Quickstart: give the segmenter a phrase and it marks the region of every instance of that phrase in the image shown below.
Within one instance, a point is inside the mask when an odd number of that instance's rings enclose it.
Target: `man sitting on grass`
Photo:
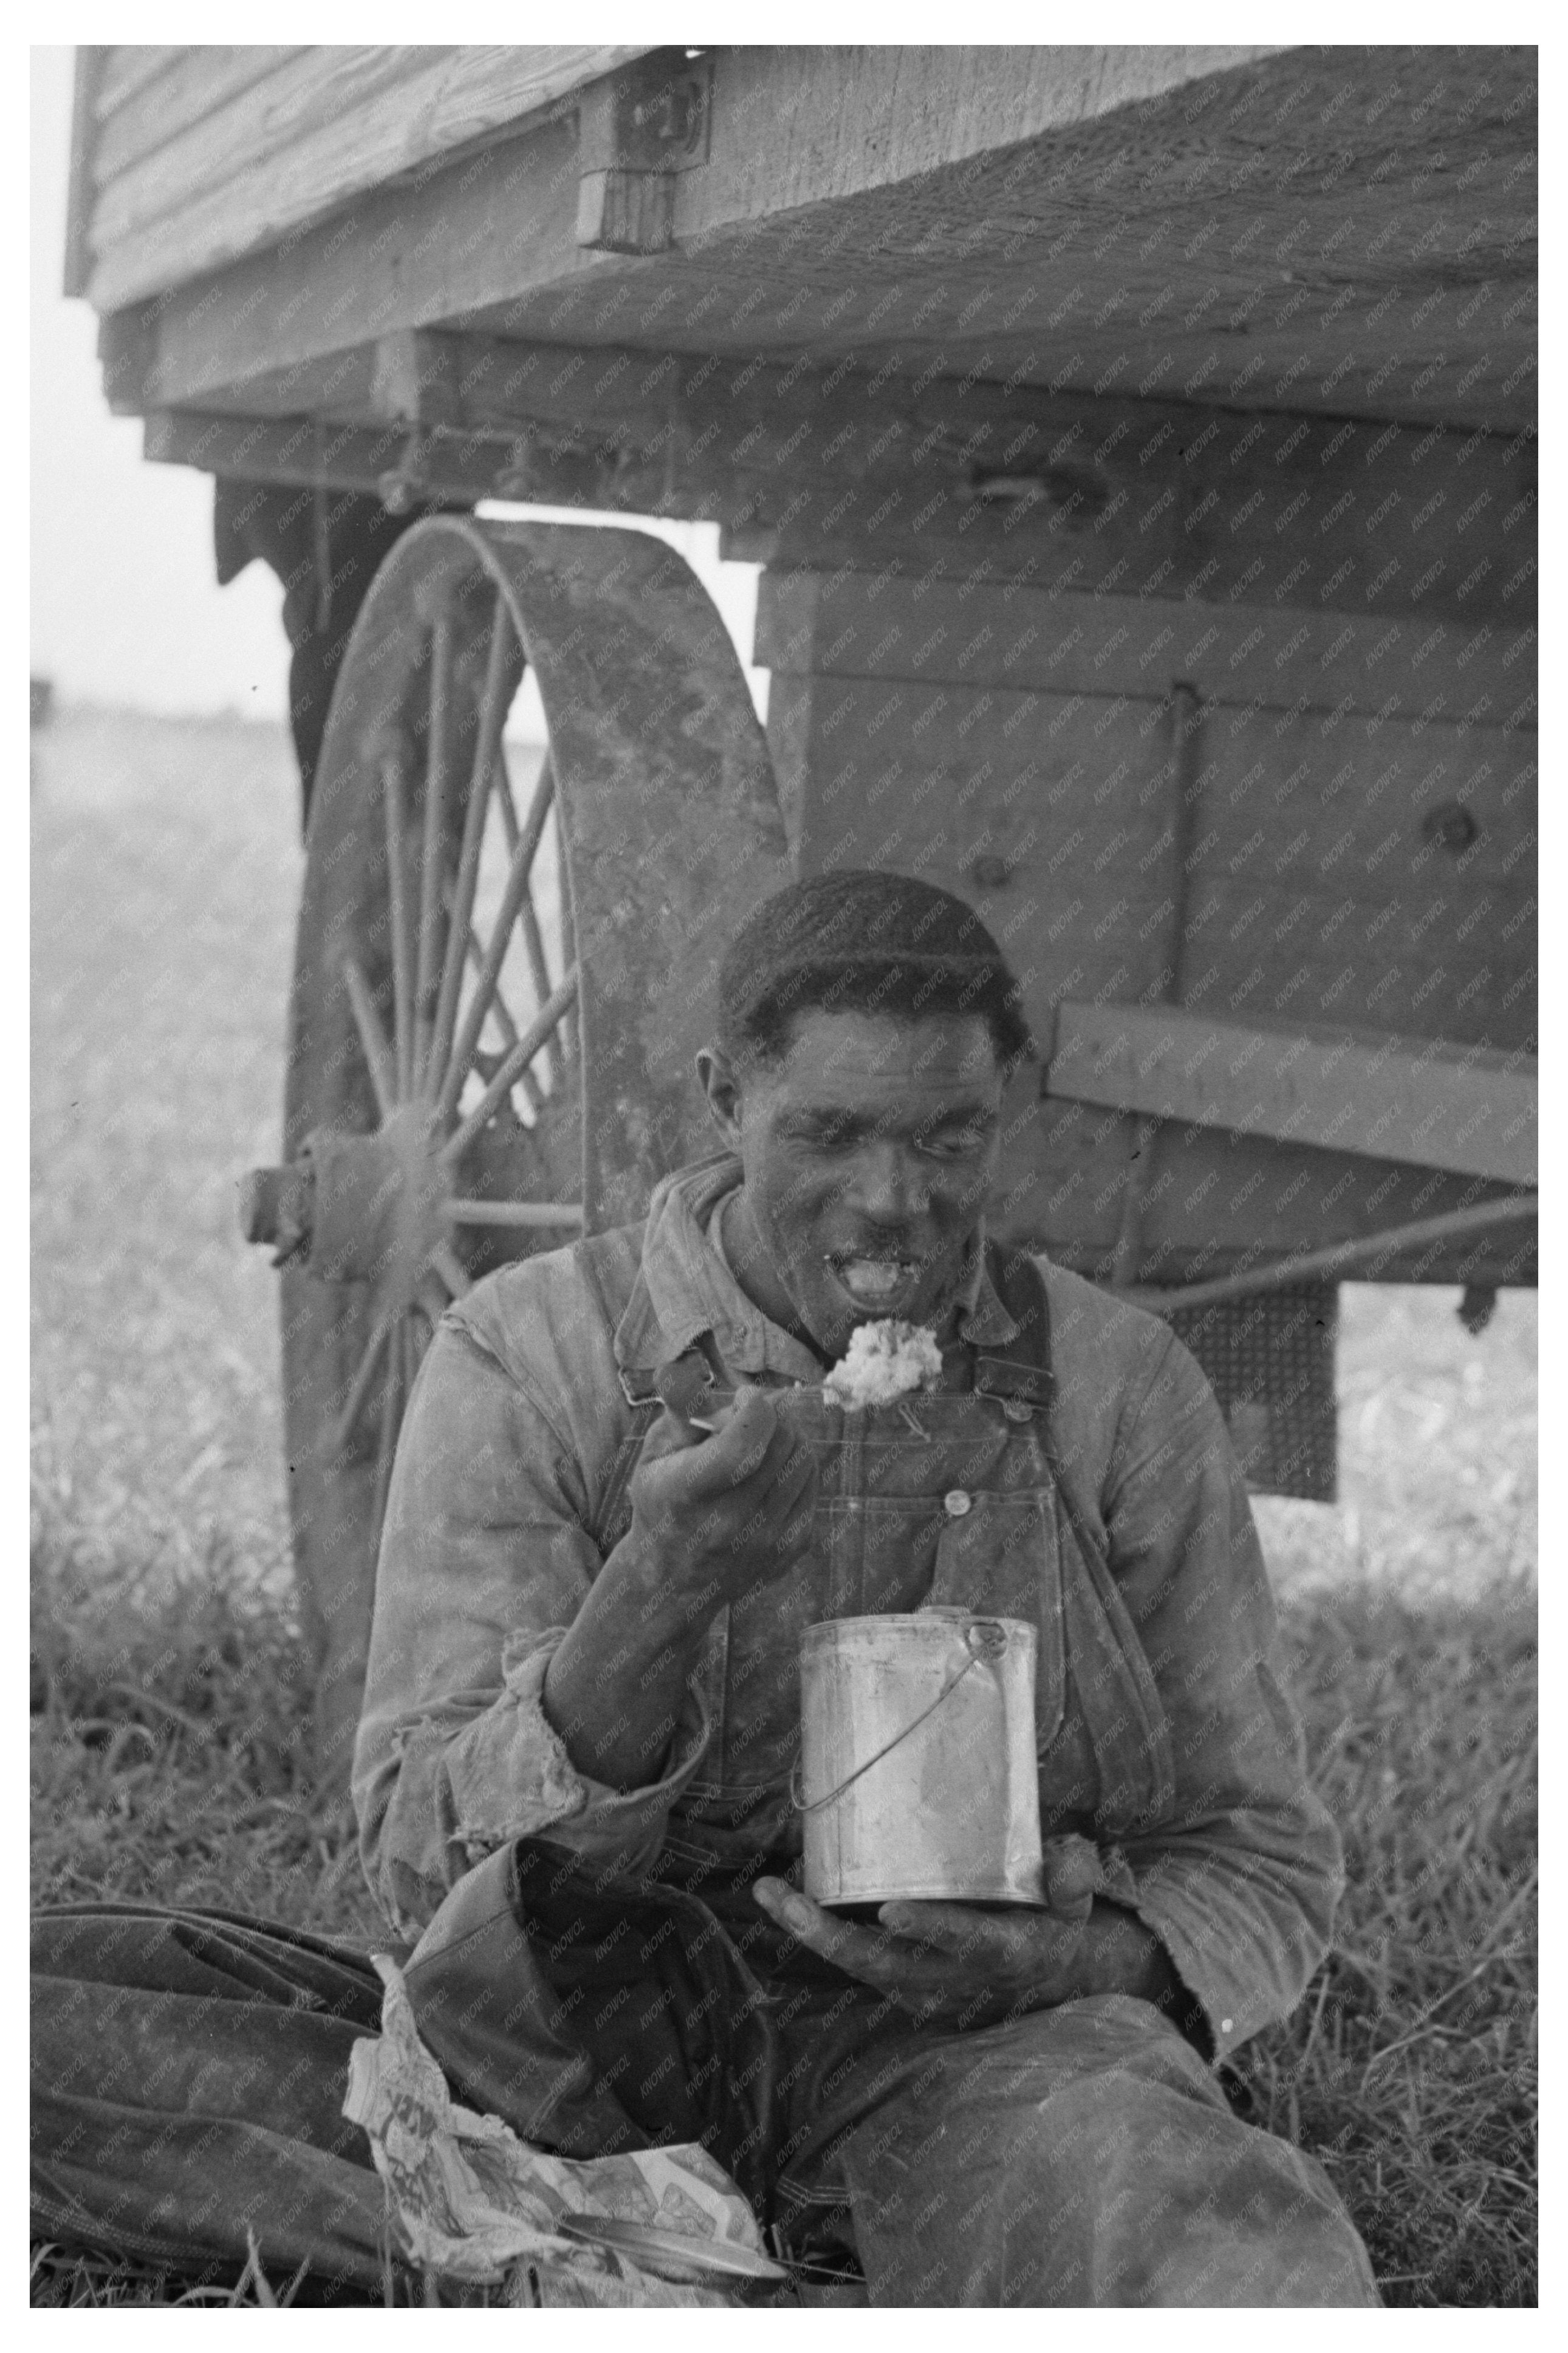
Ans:
[[[701,2139],[790,2254],[840,2272],[873,2305],[1375,2305],[1362,2243],[1316,2162],[1230,2115],[1214,2065],[1294,2004],[1326,1949],[1341,1873],[1334,1829],[1305,1785],[1300,1733],[1278,1676],[1273,1611],[1247,1495],[1212,1392],[1168,1327],[1069,1275],[986,1242],[1006,1078],[1030,1050],[1012,974],[972,910],[931,886],[882,873],[836,873],[778,892],[742,924],[721,973],[719,1033],[697,1066],[723,1150],[660,1184],[645,1222],[504,1270],[449,1311],[427,1356],[401,1440],[384,1540],[354,1786],[366,1870],[395,1931],[416,1946],[405,1977],[421,2033],[460,2099],[571,2157]],[[801,1890],[799,1638],[814,1622],[948,1604],[1026,1620],[1038,1629],[1037,1737],[1048,1903],[1041,1909],[905,1902],[841,1919]],[[858,1325],[888,1316],[931,1329],[942,1376],[913,1405],[847,1412],[822,1387]]]

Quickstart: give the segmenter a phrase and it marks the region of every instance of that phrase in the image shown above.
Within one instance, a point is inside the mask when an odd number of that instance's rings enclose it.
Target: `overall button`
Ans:
[[[1010,1397],[1003,1400],[1003,1410],[1005,1418],[1011,1422],[1021,1423],[1029,1421],[1033,1417],[1033,1407],[1022,1398]]]
[[[955,1489],[947,1493],[943,1499],[943,1509],[950,1517],[960,1518],[967,1514],[973,1507],[973,1499],[969,1493],[961,1489]]]

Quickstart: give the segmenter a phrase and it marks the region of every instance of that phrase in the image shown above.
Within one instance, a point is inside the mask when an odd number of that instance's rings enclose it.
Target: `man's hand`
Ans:
[[[789,1428],[764,1390],[743,1383],[716,1419],[713,1435],[701,1430],[667,1400],[664,1417],[653,1431],[629,1487],[634,1516],[626,1546],[661,1588],[701,1611],[699,1631],[721,1607],[786,1574],[810,1545],[817,1482],[815,1454]]]
[[[1180,1985],[1159,1941],[1129,1911],[1092,1898],[1094,1862],[1080,1841],[1068,1841],[1056,1856],[1047,1850],[1047,1909],[984,1909],[959,1904],[915,1902],[884,1904],[876,1927],[838,1919],[780,1879],[758,1880],[754,1897],[778,1926],[852,1977],[878,1989],[916,2020],[974,2028],[1095,1993],[1123,1992],[1168,2007]]]
[[[724,1606],[787,1573],[809,1546],[816,1489],[816,1456],[784,1423],[764,1391],[745,1384],[717,1417],[714,1434],[700,1430],[669,1402],[649,1437],[629,1486],[634,1515],[627,1534],[611,1553],[551,1662],[543,1688],[543,1706],[578,1770],[623,1790],[647,1786],[659,1778],[688,1681],[709,1623]]]

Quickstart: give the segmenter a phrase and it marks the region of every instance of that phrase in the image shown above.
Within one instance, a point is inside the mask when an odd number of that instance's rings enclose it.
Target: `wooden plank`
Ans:
[[[904,186],[942,168],[1044,137],[1059,143],[1082,128],[1114,123],[1113,143],[1137,138],[1142,123],[1155,125],[1149,144],[1184,111],[1194,90],[1285,55],[1279,45],[907,45],[895,47],[819,46],[724,51],[711,153],[727,177],[698,193],[690,227],[698,234],[884,186]],[[948,222],[949,248],[963,249],[960,226]]]
[[[1115,697],[1025,697],[959,686],[775,674],[767,731],[801,871],[873,864],[925,877],[975,904],[1019,973],[1032,1030],[1047,1049],[1062,1002],[1155,1003],[1173,984],[1171,925],[1178,827],[1171,803],[1176,772],[1172,712]],[[1142,1198],[1141,1280],[1195,1280],[1315,1239],[1343,1240],[1412,1217],[1466,1206],[1480,1180],[1245,1134],[1165,1126]],[[1312,1010],[1302,986],[1291,987],[1305,935],[1317,959],[1311,987],[1325,995],[1349,967],[1351,978],[1322,1008],[1327,1023],[1378,1022],[1390,1000],[1382,979],[1410,955],[1409,993],[1436,969],[1444,976],[1409,1019],[1413,1031],[1525,1019],[1530,985],[1528,917],[1496,948],[1465,936],[1460,902],[1441,937],[1417,916],[1384,921],[1386,906],[1314,904],[1296,882],[1272,911],[1272,928],[1198,925],[1190,944],[1191,980],[1228,1019],[1230,992],[1241,991],[1241,1018],[1260,1027]],[[997,1228],[1103,1278],[1115,1259],[1136,1123],[1129,1113],[1049,1098],[1031,1103],[1024,1092],[1007,1108]],[[1411,1253],[1388,1280],[1521,1279],[1512,1240]],[[1231,855],[1248,840],[1246,803],[1226,810],[1227,784],[1197,806],[1194,878],[1224,863],[1206,834],[1224,818]],[[1500,976],[1460,1004],[1467,959],[1502,957],[1524,992],[1500,1013]],[[1384,769],[1393,730],[1384,726],[1364,740],[1383,756],[1361,771],[1369,791]],[[1258,965],[1286,1004],[1278,1008],[1253,973]],[[1381,819],[1389,787],[1370,811]]]
[[[61,291],[68,297],[80,296],[86,290],[91,269],[86,231],[92,204],[91,181],[95,131],[94,100],[108,53],[103,47],[84,46],[77,48],[74,63],[71,127]]]
[[[1255,1266],[1218,1280],[1184,1289],[1132,1290],[1127,1294],[1134,1303],[1184,1322],[1193,1312],[1232,1301],[1265,1302],[1270,1293],[1304,1283],[1314,1285],[1341,1276],[1374,1282],[1385,1280],[1389,1262],[1429,1243],[1447,1243],[1460,1237],[1533,1222],[1539,1217],[1539,1195],[1531,1190],[1425,1219],[1417,1219],[1346,1242],[1301,1250],[1266,1266]]]
[[[1055,1046],[1044,1082],[1052,1094],[1152,1116],[1529,1186],[1538,1177],[1537,1077],[1531,1058],[1445,1051],[1437,1039],[1264,1028],[1175,1008],[1067,1001],[1057,1008]]]
[[[539,49],[317,49],[302,56],[121,175],[103,191],[91,227],[97,269],[90,297],[100,310],[114,310],[264,249],[284,235],[363,194],[531,114],[643,50],[623,47]]]
[[[111,47],[108,51],[93,100],[94,117],[102,122],[176,63],[182,52],[177,47],[134,44]]]
[[[416,47],[380,53],[400,58],[401,102],[357,120],[352,88],[361,73],[375,74],[378,51],[350,47],[308,51],[299,62],[296,143],[311,151],[294,159],[287,185],[269,188],[254,167],[284,143],[245,106],[221,111],[161,153],[144,176],[132,166],[107,192],[94,242],[105,263],[93,295],[101,307],[116,307],[260,248],[279,232],[432,157],[516,119],[649,51],[637,47],[474,47],[454,52]],[[974,53],[904,51],[901,74],[869,52],[837,54],[866,89],[861,103],[879,111],[884,81],[900,99],[897,145],[878,139],[860,155],[841,138],[835,144],[837,169],[866,179],[868,153],[896,175],[967,154],[1027,131],[1039,131],[1182,86],[1197,73],[1269,54],[1266,48],[1134,49],[1096,52],[992,51],[980,69]],[[730,123],[742,173],[753,174],[755,138],[747,125],[748,92],[741,90]],[[335,119],[343,132],[336,174],[316,153],[310,135]],[[317,102],[321,85],[340,79],[350,87],[349,105],[341,111]],[[163,258],[136,235],[155,219],[166,224]],[[993,120],[981,104],[982,82],[991,100]]]
[[[152,82],[127,97],[100,129],[95,153],[95,181],[101,187],[286,63],[308,54],[303,48],[284,47],[195,47],[176,52],[172,61]]]
[[[1050,588],[1204,597],[1209,603],[1270,600],[1333,612],[1422,614],[1528,626],[1535,618],[1533,441],[1309,419],[1195,412],[1166,465],[1138,466],[1136,449],[1107,447],[1123,417],[1096,401],[1057,435],[1063,494],[1010,506],[990,499],[984,483],[933,481],[923,501],[872,480],[830,501],[787,477],[759,484],[750,522],[724,531],[723,554],[786,569],[935,573]],[[1142,447],[1157,442],[1166,418],[1142,404],[1127,404]],[[1451,475],[1468,442],[1474,490],[1461,505]],[[976,402],[975,427],[994,422]]]
[[[753,659],[773,671],[959,682],[976,687],[1163,700],[1175,680],[1189,682],[1205,702],[1279,711],[1380,713],[1388,718],[1535,727],[1535,631],[1481,621],[1371,618],[1280,607],[1059,592],[876,574],[766,572],[759,584]]]
[[[102,184],[92,226],[93,248],[100,256],[124,250],[136,235],[157,223],[175,251],[191,242],[192,224],[213,204],[236,216],[254,210],[259,244],[287,227],[287,190],[268,189],[269,167],[287,155],[283,172],[293,175],[336,133],[347,178],[351,185],[372,101],[386,96],[371,135],[389,133],[400,150],[421,85],[433,79],[454,52],[447,47],[430,52],[391,46],[307,47],[266,77],[197,116],[186,129]]]
[[[770,697],[769,742],[794,723],[807,784],[801,810],[798,857],[803,872],[854,864],[926,873],[971,901],[1015,959],[1034,1034],[1048,1039],[1057,1005],[1065,997],[1157,994],[1168,980],[1175,759],[1172,714],[1105,698],[1034,698],[1035,724],[1026,730],[1009,723],[1025,699],[940,686],[813,679],[804,723],[789,715],[802,681],[775,679]]]
[[[743,227],[758,301],[748,331],[766,349],[773,320],[788,320],[795,344],[823,354],[863,348],[870,313],[886,364],[920,376],[964,342],[994,377],[1089,390],[1184,391],[1236,406],[1280,405],[1358,415],[1456,415],[1483,384],[1499,411],[1475,421],[1504,425],[1502,383],[1533,346],[1532,326],[1496,368],[1500,313],[1531,298],[1536,52],[1489,50],[1485,68],[1454,49],[1293,50],[1251,58],[1129,104],[1064,115],[1038,142],[1039,170],[1004,142],[1030,136],[1008,107],[1007,86],[1052,51],[900,51],[891,88],[844,70],[845,50],[740,53],[717,94],[714,170],[680,191],[676,235],[700,246],[710,285],[723,266],[722,240]],[[974,107],[1007,122],[988,156],[967,168],[964,197],[942,176],[922,114],[964,121]],[[877,169],[828,258],[788,208],[855,185],[855,155],[891,156],[886,202]],[[869,288],[860,261],[868,248],[884,263]],[[896,180],[906,153],[928,166]],[[1092,76],[1096,52],[1066,52]],[[725,121],[740,123],[732,164]],[[990,76],[976,59],[1005,61]]]
[[[521,121],[539,109],[555,104],[632,61],[654,54],[651,45],[619,45],[535,47],[464,45],[432,93],[417,160],[421,164]]]
[[[544,124],[507,144],[493,183],[454,169],[410,192],[376,188],[342,222],[171,301],[161,321],[173,406],[395,329],[457,322],[546,341],[691,348],[860,367],[869,384],[919,389],[941,374],[1097,396],[1163,395],[1245,410],[1414,417],[1515,430],[1534,420],[1533,53],[1410,50],[1352,60],[1344,52],[1292,51],[1215,73],[1142,107],[1122,105],[962,157],[913,119],[957,98],[963,135],[989,140],[988,118],[1013,132],[1005,52],[753,48],[716,52],[711,160],[679,179],[671,254],[583,262],[552,171],[574,172]],[[734,525],[736,552],[771,561],[870,563],[857,517],[847,553],[812,520],[763,508]],[[891,146],[839,132],[879,111],[911,127]],[[114,308],[159,287],[105,276],[94,300]],[[837,73],[837,101],[824,111],[821,78]]]
[[[1220,415],[1179,403],[1074,399],[939,376],[919,389],[793,365],[658,363],[652,354],[623,354],[596,372],[586,355],[568,380],[614,387],[598,413],[623,436],[628,496],[667,495],[701,459],[707,510],[727,527],[731,543],[826,543],[849,567],[917,573],[908,601],[917,606],[945,542],[968,577],[1022,575],[1037,586],[1259,603],[1266,593],[1296,606],[1368,613],[1413,611],[1469,626],[1507,591],[1510,629],[1533,622],[1533,442],[1311,419]],[[466,338],[454,367],[464,386],[464,421],[523,424],[533,386],[560,362]],[[1293,695],[1321,700],[1332,634],[1323,630],[1293,646],[1300,620],[1258,634],[1244,653],[1249,698],[1289,672]],[[1358,689],[1388,665],[1388,640],[1364,637],[1331,656],[1337,704],[1359,662]],[[985,462],[1004,454],[1024,498],[997,498]],[[1432,620],[1407,649],[1413,662],[1429,638]],[[1183,649],[1202,661],[1201,630]]]
[[[1062,997],[1161,995],[1170,984],[1169,908],[1185,893],[1181,994],[1191,1007],[1251,1020],[1361,1022],[1511,1050],[1534,1039],[1533,739],[1496,730],[1362,724],[1286,747],[1204,715],[1196,748],[1197,789],[1179,891],[1169,867],[1176,819],[1172,712],[1112,697],[1028,697],[929,681],[795,681],[779,675],[770,693],[769,735],[797,821],[802,865],[941,866],[943,882],[974,900],[989,923],[1028,944],[1027,1011],[1043,1036]],[[1471,813],[1476,838],[1451,848],[1429,821],[1455,805]]]
[[[822,225],[767,209],[799,147],[826,174],[838,124],[859,117],[860,90],[831,89],[834,62],[782,66],[751,49],[719,90],[716,141],[728,111],[753,134],[746,175],[716,143],[713,170],[679,194],[676,240],[698,252],[670,300],[712,306],[708,337],[717,348],[809,349],[817,355],[876,351],[882,367],[917,380],[952,366],[960,348],[992,379],[1092,391],[1183,392],[1229,405],[1462,419],[1499,429],[1533,416],[1533,52],[1489,52],[1487,72],[1453,52],[1385,51],[1352,69],[1346,53],[1295,52],[1215,76],[1194,90],[1060,129],[1036,142],[1037,160],[1004,147],[968,164],[822,205]],[[555,332],[584,332],[599,293],[563,289]],[[627,302],[620,332],[635,337],[637,310]],[[885,90],[883,113],[900,112],[897,91]],[[1324,120],[1342,128],[1324,153]]]
[[[1349,722],[1340,730],[1303,719],[1280,732],[1234,728],[1225,720],[1205,728],[1194,856],[1189,882],[1187,1003],[1247,1018],[1359,1021],[1505,1049],[1532,1045],[1535,1032],[1534,926],[1536,761],[1532,736],[1490,729]]]
[[[395,477],[405,474],[409,497],[470,505],[494,493],[501,454],[494,443],[457,437],[441,443],[427,464],[417,448],[412,471],[406,467],[411,436],[399,425],[369,429],[320,423],[308,417],[286,421],[155,412],[144,420],[143,456],[148,461],[185,465],[240,480],[383,494]],[[592,471],[578,483],[573,503],[595,504]]]
[[[1422,617],[1420,635],[1352,638],[1254,621],[1227,682],[1319,695],[1384,676],[1398,647],[1430,678],[1453,656],[1455,687],[1468,675],[1478,623],[1491,625],[1499,661],[1518,663],[1508,640],[1534,623],[1534,440],[1204,411],[1192,404],[1084,399],[939,376],[917,389],[834,371],[651,352],[423,334],[419,373],[440,391],[436,420],[524,438],[542,428],[542,460],[562,438],[615,443],[609,501],[621,509],[718,520],[732,550],[752,533],[830,554],[848,572],[921,575],[906,592],[906,612],[935,575],[1025,582],[1034,589],[1218,603]],[[289,273],[255,283],[251,316],[220,351],[161,319],[143,406],[203,406],[215,377],[237,405],[321,410],[352,422],[377,399],[376,344],[289,364],[289,346],[312,305],[341,298]],[[446,226],[455,253],[441,300],[462,300],[464,269],[486,269],[504,235],[481,206],[471,227],[457,213]],[[991,448],[1039,491],[1018,501],[996,498],[977,454]],[[282,348],[252,351],[267,365],[245,380],[247,342],[271,317]],[[477,203],[500,155],[471,164],[468,195]],[[1197,631],[1180,649],[1195,662],[1220,642]],[[567,155],[554,176],[538,201],[561,203]]]
[[[1424,1167],[1202,1127],[1159,1126],[1154,1171],[1142,1197],[1142,1251],[1135,1280],[1145,1284],[1195,1282],[1267,1262],[1312,1242],[1331,1243],[1504,1197],[1511,1187]],[[1127,1114],[1100,1107],[1047,1099],[1031,1124],[1024,1106],[1008,1113],[995,1229],[1099,1280],[1110,1281],[1115,1261],[1120,1208],[1128,1176]],[[1532,1282],[1536,1251],[1533,1231],[1414,1248],[1392,1255],[1377,1279],[1393,1282]]]

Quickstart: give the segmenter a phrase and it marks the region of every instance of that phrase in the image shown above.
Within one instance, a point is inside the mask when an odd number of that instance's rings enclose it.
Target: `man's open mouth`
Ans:
[[[913,1293],[922,1269],[919,1260],[856,1254],[833,1254],[826,1261],[836,1280],[856,1305],[883,1314],[895,1313]]]

